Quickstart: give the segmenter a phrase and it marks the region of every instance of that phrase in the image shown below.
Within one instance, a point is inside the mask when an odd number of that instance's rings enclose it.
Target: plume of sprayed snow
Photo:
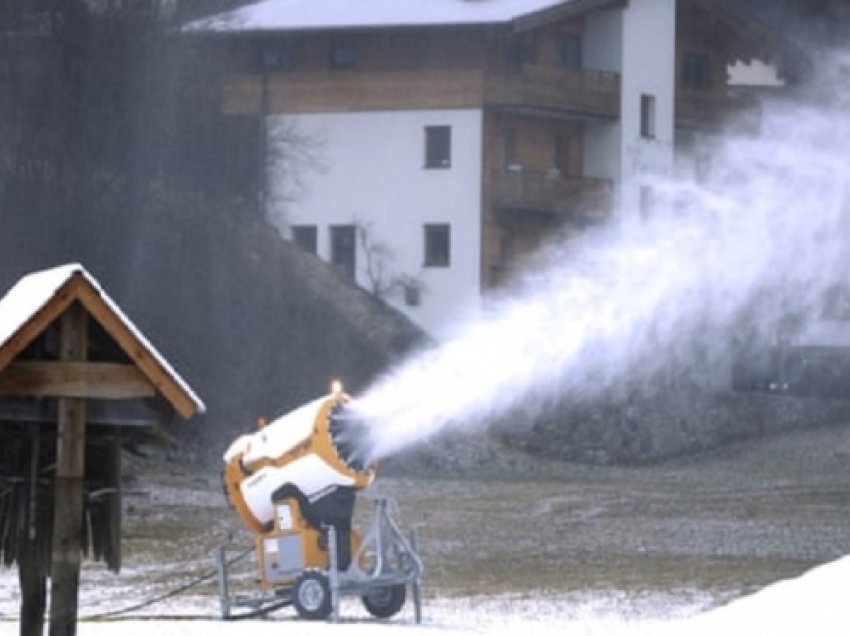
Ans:
[[[730,356],[734,330],[748,317],[751,336],[768,338],[785,312],[811,314],[838,273],[847,270],[847,220],[850,180],[845,154],[850,146],[850,118],[845,95],[832,95],[811,106],[779,105],[764,111],[760,135],[728,138],[712,160],[711,174],[700,182],[654,182],[659,201],[647,219],[628,209],[619,212],[610,226],[549,248],[546,266],[525,279],[520,292],[493,301],[479,317],[461,326],[453,337],[399,365],[362,395],[356,406],[370,426],[361,451],[370,458],[383,457],[428,438],[446,428],[480,426],[516,408],[563,398],[591,396],[636,376],[651,378],[665,369],[709,369]],[[850,62],[842,58],[832,68],[831,86],[847,84]]]

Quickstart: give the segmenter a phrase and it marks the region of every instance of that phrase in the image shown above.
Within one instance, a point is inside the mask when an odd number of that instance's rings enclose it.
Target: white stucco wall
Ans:
[[[624,213],[639,209],[641,177],[672,175],[674,155],[676,0],[632,0],[623,11],[621,109],[622,141],[621,158],[621,203]],[[653,139],[642,138],[640,128],[640,101],[643,94],[655,96],[655,134]]]
[[[430,110],[288,115],[270,118],[270,139],[282,126],[312,141],[314,164],[286,175],[285,163],[272,170],[270,180],[271,198],[269,216],[275,219],[286,237],[292,225],[316,225],[318,229],[318,255],[330,259],[330,225],[358,224],[366,228],[372,244],[387,246],[386,276],[406,275],[422,282],[420,306],[406,306],[401,288],[389,295],[386,299],[435,336],[460,312],[479,301],[482,144],[483,114],[481,110]],[[444,224],[451,225],[451,262],[448,268],[424,267],[424,224]],[[451,167],[446,169],[425,169],[425,126],[451,125]],[[369,288],[364,248],[358,244],[357,279],[362,286]],[[287,192],[294,195],[290,201],[276,200],[274,193]]]

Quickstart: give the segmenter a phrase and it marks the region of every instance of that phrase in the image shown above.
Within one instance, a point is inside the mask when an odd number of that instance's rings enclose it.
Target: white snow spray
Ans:
[[[781,103],[765,106],[759,134],[726,138],[712,156],[709,173],[698,182],[671,179],[652,183],[658,199],[649,216],[621,209],[607,226],[548,249],[548,266],[529,275],[518,292],[491,301],[483,313],[434,348],[414,356],[381,378],[357,400],[357,409],[369,424],[366,454],[372,458],[384,457],[424,440],[447,428],[483,426],[510,411],[573,396],[591,396],[636,376],[650,378],[663,368],[688,368],[699,374],[728,356],[734,344],[730,334],[748,315],[752,333],[768,338],[785,312],[812,313],[828,287],[848,273],[848,206],[850,191],[850,114],[848,96],[824,93],[811,107]],[[850,58],[833,64],[829,86],[848,86]]]

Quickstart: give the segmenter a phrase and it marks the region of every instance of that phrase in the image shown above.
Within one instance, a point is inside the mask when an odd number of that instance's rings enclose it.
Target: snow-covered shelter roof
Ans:
[[[75,263],[37,272],[22,277],[0,300],[0,373],[37,337],[74,302],[78,301],[113,339],[145,377],[167,400],[182,417],[187,418],[205,411],[205,405],[192,389],[147,339],[102,288],[98,282],[82,265]]]
[[[184,32],[211,32],[284,31],[394,27],[469,25],[507,23],[559,8],[581,11],[611,3],[611,0],[263,0],[237,9],[194,21],[184,27]]]

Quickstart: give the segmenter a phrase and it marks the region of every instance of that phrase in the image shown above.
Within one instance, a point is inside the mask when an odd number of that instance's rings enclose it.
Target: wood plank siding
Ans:
[[[426,29],[389,29],[371,32],[288,34],[248,38],[232,44],[231,69],[222,86],[222,111],[233,114],[337,112],[423,108],[461,108],[508,104],[612,118],[619,116],[619,75],[612,73],[563,67],[558,51],[560,36],[581,33],[582,22],[571,21],[555,26],[519,34],[495,27]],[[344,57],[335,57],[337,51],[344,51]]]
[[[736,119],[746,123],[760,119],[760,105],[756,98],[746,95],[729,95],[727,83],[727,66],[737,59],[743,59],[760,51],[757,44],[752,50],[751,35],[744,36],[741,31],[742,25],[732,19],[728,13],[719,8],[710,7],[697,2],[682,2],[677,13],[675,122],[677,127],[695,129],[717,129]]]
[[[503,71],[486,72],[480,69],[433,69],[413,73],[403,70],[354,70],[337,74],[322,72],[270,73],[264,77],[257,73],[229,75],[222,86],[222,109],[227,114],[288,113],[337,112],[423,108],[480,108],[488,105],[521,107],[614,119],[619,116],[620,91],[618,74],[595,71],[574,71],[536,67],[526,67],[517,72]],[[264,90],[267,104],[263,108]]]
[[[349,112],[383,110],[480,107],[483,88],[483,75],[475,70],[425,70],[412,75],[409,71],[352,71],[335,75],[320,72],[284,74],[279,73],[268,75],[266,87],[267,94],[266,113],[279,113]],[[229,114],[257,114],[263,107],[263,80],[260,75],[229,76],[223,88],[223,110]]]

